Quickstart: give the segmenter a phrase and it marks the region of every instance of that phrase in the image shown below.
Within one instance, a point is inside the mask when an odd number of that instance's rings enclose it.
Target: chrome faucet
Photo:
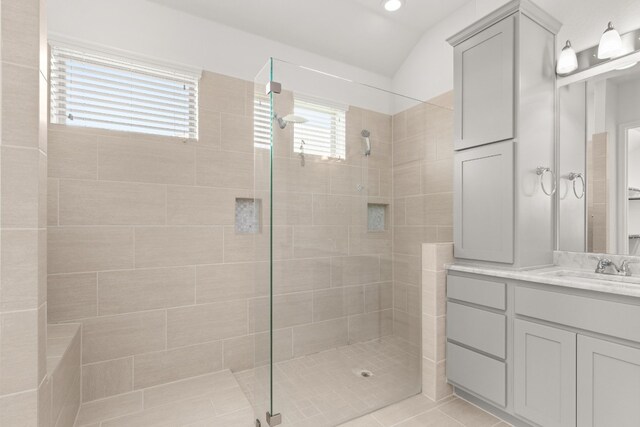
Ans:
[[[627,276],[631,276],[633,274],[632,273],[629,267],[630,264],[635,264],[640,262],[640,261],[634,260],[630,260],[626,259],[621,262],[620,267],[616,267],[617,272],[621,275]]]
[[[598,261],[595,271],[595,273],[600,274],[614,274],[626,276],[630,276],[633,275],[628,265],[632,264],[639,263],[640,261],[628,259],[623,260],[619,266],[610,259],[593,256],[594,257],[590,257]],[[612,266],[615,272],[609,273],[607,271],[607,267]]]
[[[601,274],[605,274],[606,272],[606,268],[612,265],[616,265],[610,259],[606,258],[594,257],[598,262],[595,271],[595,273]]]

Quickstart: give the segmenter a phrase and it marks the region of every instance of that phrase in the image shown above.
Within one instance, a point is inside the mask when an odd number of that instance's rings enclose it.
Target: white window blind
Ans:
[[[254,96],[254,148],[269,149],[271,142],[271,117],[270,100],[269,96],[255,91]]]
[[[345,159],[346,155],[346,112],[348,108],[345,106],[304,96],[294,95],[294,114],[308,120],[304,123],[298,123],[294,125],[294,152],[300,153],[303,140],[303,149],[304,154],[318,155],[323,157]]]
[[[52,46],[51,53],[51,121],[55,123],[108,129],[196,139],[198,131],[198,83],[200,77],[152,67],[130,60],[77,51],[66,47]]]

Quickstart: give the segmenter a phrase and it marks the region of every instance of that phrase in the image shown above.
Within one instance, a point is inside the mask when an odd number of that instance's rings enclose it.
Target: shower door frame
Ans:
[[[273,384],[273,169],[274,119],[275,115],[274,106],[274,95],[281,93],[282,88],[281,84],[273,80],[273,59],[271,56],[269,59],[269,81],[266,86],[266,90],[269,96],[270,114],[270,136],[269,159],[269,404],[269,408],[265,415],[267,423],[269,427],[274,427],[282,423],[282,416],[279,412],[274,414],[273,403],[273,397],[274,393]]]

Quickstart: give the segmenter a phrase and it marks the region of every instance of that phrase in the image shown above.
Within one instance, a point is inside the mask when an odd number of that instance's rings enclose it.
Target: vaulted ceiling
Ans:
[[[150,0],[157,3],[248,32],[388,76],[392,76],[426,30],[470,0],[406,0],[404,7],[394,13],[385,11],[380,0],[180,0]]]

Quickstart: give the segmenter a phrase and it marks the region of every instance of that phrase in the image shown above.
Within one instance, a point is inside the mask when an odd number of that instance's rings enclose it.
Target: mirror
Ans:
[[[615,70],[564,86],[559,88],[559,105],[558,188],[557,194],[558,200],[557,224],[558,228],[558,249],[564,251],[606,253],[630,255],[640,255],[640,65],[622,70]]]

